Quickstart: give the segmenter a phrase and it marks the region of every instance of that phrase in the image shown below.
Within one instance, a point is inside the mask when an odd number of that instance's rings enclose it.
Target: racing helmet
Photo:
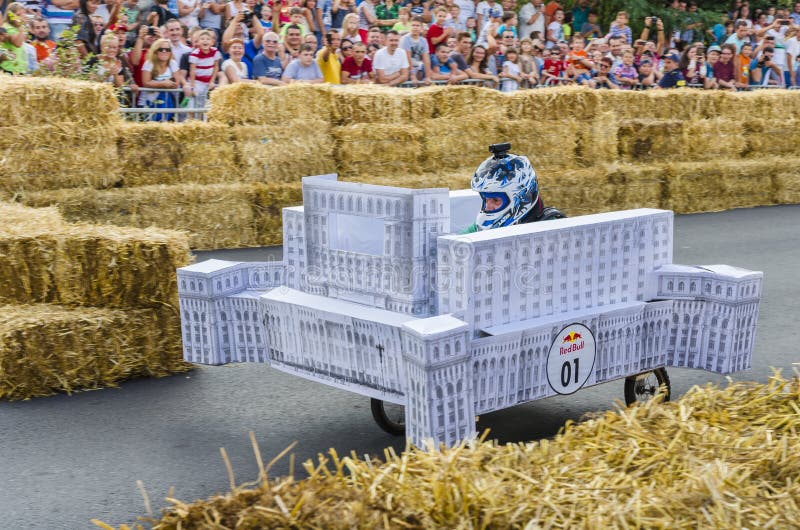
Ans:
[[[481,209],[476,220],[477,230],[484,230],[512,225],[522,220],[534,207],[539,200],[538,185],[535,172],[527,157],[507,153],[511,149],[510,143],[494,144],[489,147],[492,156],[488,158],[476,169],[470,187],[481,195],[482,201]],[[499,206],[496,200],[487,206],[488,199],[500,199]]]

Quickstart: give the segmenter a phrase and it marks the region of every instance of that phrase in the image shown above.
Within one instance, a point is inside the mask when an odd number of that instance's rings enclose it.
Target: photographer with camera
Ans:
[[[136,40],[133,47],[128,53],[128,61],[130,65],[135,85],[140,87],[143,86],[142,69],[150,48],[160,35],[157,32],[157,28],[150,27],[146,25],[141,25],[139,29]]]
[[[759,57],[755,60],[755,65],[752,70],[751,75],[753,85],[768,86],[781,86],[783,79],[783,73],[781,68],[774,60],[775,49],[769,46],[765,46],[761,52]]]
[[[659,18],[654,16],[644,18],[644,26],[640,38],[643,41],[652,41],[650,35],[653,27],[655,27],[657,33],[655,43],[655,49],[657,54],[662,54],[666,44],[663,21]]]
[[[325,34],[325,45],[317,51],[315,59],[322,73],[325,82],[333,84],[341,84],[341,75],[342,63],[338,53],[338,50],[341,42],[341,38],[338,31],[331,30]]]
[[[224,32],[221,39],[223,52],[228,53],[232,41],[237,40],[242,42],[244,50],[242,61],[247,67],[249,72],[253,72],[253,62],[258,55],[262,46],[265,31],[262,25],[255,17],[253,12],[246,8],[233,17]]]

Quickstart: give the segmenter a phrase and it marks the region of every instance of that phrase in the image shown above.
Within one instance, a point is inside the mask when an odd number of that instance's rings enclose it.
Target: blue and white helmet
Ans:
[[[480,194],[483,202],[475,223],[479,230],[484,230],[508,226],[517,223],[531,211],[539,200],[538,186],[536,174],[528,158],[524,156],[509,154],[510,143],[490,145],[493,156],[486,159],[477,169],[472,179],[471,188]],[[500,206],[492,208],[487,207],[487,199],[500,199]]]

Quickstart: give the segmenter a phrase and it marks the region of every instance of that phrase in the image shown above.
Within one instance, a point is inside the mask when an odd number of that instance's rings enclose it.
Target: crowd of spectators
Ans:
[[[206,93],[218,86],[231,83],[287,84],[291,83],[378,84],[397,86],[476,83],[506,91],[572,83],[599,89],[628,89],[694,87],[740,90],[756,87],[797,87],[798,81],[800,3],[751,12],[747,1],[736,0],[715,26],[706,28],[691,15],[698,9],[693,2],[674,0],[667,6],[686,21],[679,27],[667,28],[661,18],[649,16],[636,25],[644,28],[634,35],[626,12],[620,12],[607,27],[601,26],[594,1],[585,0],[565,2],[532,0],[408,0],[27,0],[16,2],[3,1],[3,25],[0,34],[0,74],[23,75],[51,69],[59,44],[67,41],[78,50],[86,76],[130,90],[130,105],[204,106]]]

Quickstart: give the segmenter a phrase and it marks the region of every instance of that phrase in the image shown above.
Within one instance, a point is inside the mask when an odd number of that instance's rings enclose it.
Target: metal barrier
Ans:
[[[122,87],[123,92],[127,93],[131,99],[132,106],[120,108],[120,112],[125,120],[139,122],[163,122],[184,121],[188,119],[207,121],[207,113],[208,109],[206,105],[207,95],[202,96],[202,107],[187,107],[183,106],[161,107],[143,107],[138,105],[138,98],[141,93],[172,94],[176,101],[180,101],[184,94],[182,89],[139,88],[135,91],[128,87]]]

